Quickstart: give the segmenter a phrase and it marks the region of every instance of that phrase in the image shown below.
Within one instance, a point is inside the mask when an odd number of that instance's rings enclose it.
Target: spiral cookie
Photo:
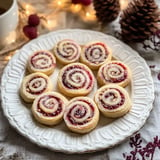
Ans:
[[[51,52],[42,50],[43,51],[38,51],[32,54],[29,59],[28,62],[28,63],[27,67],[31,74],[32,73],[37,72],[41,72],[47,75],[51,75],[49,74],[53,73],[54,70],[56,65],[56,60],[52,53]]]
[[[60,70],[58,78],[58,86],[61,92],[66,95],[70,97],[78,96],[82,95],[86,95],[91,92],[92,89],[94,85],[94,80],[95,82],[94,76],[92,72],[86,65],[79,63],[74,63],[67,65]]]
[[[95,97],[95,101],[98,107],[103,114],[107,117],[116,118],[122,116],[128,112],[130,110],[131,106],[131,101],[127,91],[123,88],[117,85],[112,85],[112,84],[110,85],[106,85],[102,87],[96,92]]]
[[[99,118],[99,111],[96,105],[93,100],[87,97],[76,97],[71,100],[67,106],[67,107],[64,113],[64,120],[67,126],[71,131],[79,133],[86,133],[94,129],[96,126],[98,122]]]
[[[53,48],[56,57],[61,63],[66,64],[72,63],[78,61],[81,53],[81,49],[80,45],[78,45],[75,41],[67,39],[63,40],[57,43],[57,44],[54,48],[54,50]]]
[[[32,106],[32,112],[34,116],[37,121],[43,124],[50,125],[54,125],[59,123],[63,118],[64,111],[68,102],[66,98],[60,94],[56,92],[47,92],[42,94],[35,99]]]
[[[119,85],[123,87],[127,86],[128,84],[131,80],[131,72],[129,68],[124,63],[120,61],[111,61],[101,66],[98,72],[97,77],[98,82],[102,85],[111,83]]]
[[[41,94],[45,92],[53,90],[52,89],[52,84],[48,76],[42,73],[38,72],[34,73],[33,73],[25,77],[24,78],[21,85],[20,92],[21,97],[27,102],[33,102],[34,99]]]
[[[103,64],[108,61],[111,60],[112,54],[112,53],[109,47],[103,43],[101,42],[93,42],[89,43],[83,47],[81,55],[81,61],[92,69],[96,70],[97,69]]]

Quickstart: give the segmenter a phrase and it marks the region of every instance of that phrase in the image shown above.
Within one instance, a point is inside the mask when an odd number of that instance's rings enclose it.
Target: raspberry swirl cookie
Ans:
[[[60,94],[56,92],[47,92],[42,94],[35,99],[32,106],[32,112],[34,116],[37,121],[43,124],[50,125],[55,125],[59,123],[63,118],[64,111],[68,102],[66,98]]]
[[[94,84],[95,81],[94,76],[92,72],[86,65],[79,63],[73,63],[68,65],[67,65],[60,70],[58,78],[58,86],[61,92],[67,96],[72,97],[77,96],[86,95],[91,92],[92,88],[93,88]]]
[[[64,39],[66,40],[63,40],[57,43],[53,50],[54,50],[55,55],[56,57],[61,63],[66,64],[72,63],[78,61],[81,53],[81,48],[79,44],[78,45],[75,41],[68,39]]]
[[[38,72],[34,73],[33,73],[25,77],[24,78],[21,85],[20,92],[21,97],[25,100],[23,101],[29,102],[33,102],[35,98],[41,94],[52,90],[53,86],[52,88],[52,83],[48,76],[42,73]]]
[[[42,51],[38,51],[32,54],[29,59],[28,62],[28,63],[27,67],[30,73],[39,72],[41,72],[47,75],[51,75],[49,74],[53,73],[54,70],[56,66],[56,60],[52,53],[48,51],[40,50]]]
[[[103,64],[108,61],[111,60],[112,56],[112,53],[109,47],[105,44],[101,42],[97,42],[99,41],[95,42],[91,42],[85,45],[82,50],[81,57],[81,61],[92,69],[96,70],[97,69]]]
[[[127,113],[130,110],[131,106],[131,101],[128,93],[124,88],[117,85],[112,85],[106,85],[100,88],[96,93],[94,98],[97,105],[99,109],[102,113],[103,114],[107,117],[115,118],[120,117]]]
[[[131,80],[131,72],[127,65],[126,66],[123,62],[119,61],[111,61],[101,66],[99,70],[97,75],[97,79],[100,85],[110,84],[110,83],[119,85],[123,87],[127,86]]]
[[[72,131],[78,133],[85,133],[89,132],[95,128],[98,122],[99,118],[99,111],[96,105],[93,100],[87,97],[75,97],[77,98],[73,98],[68,104],[66,109],[64,113],[64,120],[68,128]]]

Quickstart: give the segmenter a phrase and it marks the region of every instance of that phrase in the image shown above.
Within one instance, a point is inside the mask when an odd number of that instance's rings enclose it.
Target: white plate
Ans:
[[[33,142],[41,146],[48,148],[52,150],[57,151],[68,153],[80,153],[91,152],[111,147],[121,142],[138,130],[143,126],[151,111],[154,98],[154,90],[153,83],[149,68],[143,59],[136,52],[126,45],[118,40],[110,36],[98,32],[86,30],[76,30],[63,30],[50,33],[42,36],[32,41],[26,45],[15,54],[10,61],[4,71],[2,78],[1,86],[2,106],[5,115],[8,119],[11,125],[19,131],[23,135],[28,138]],[[122,61],[127,64],[130,68],[133,75],[132,79],[131,92],[131,96],[133,104],[131,111],[126,115],[121,118],[119,118],[112,122],[105,118],[101,117],[100,121],[97,127],[91,132],[87,134],[83,135],[75,134],[69,131],[64,124],[64,122],[54,127],[49,127],[36,123],[33,118],[29,108],[27,106],[21,99],[19,96],[19,88],[22,80],[25,74],[27,60],[30,54],[31,54],[35,51],[42,49],[50,50],[59,41],[66,38],[75,40],[80,44],[84,44],[91,41],[99,40],[104,42],[109,45],[112,49],[114,57]]]

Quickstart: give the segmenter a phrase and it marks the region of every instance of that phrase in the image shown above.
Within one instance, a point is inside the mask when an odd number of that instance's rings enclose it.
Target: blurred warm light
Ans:
[[[82,10],[82,5],[78,4],[74,5],[75,4],[72,4],[70,10],[71,8],[71,12],[76,13],[80,12],[81,8]]]
[[[58,23],[57,24],[58,20],[54,17],[48,16],[50,17],[47,17],[45,21],[42,21],[42,25],[48,30],[50,31],[57,27]]]
[[[29,3],[28,5],[27,3],[25,7],[26,9],[27,11],[30,7]]]
[[[121,11],[122,10],[123,10],[127,8],[129,1],[130,0],[120,0]]]
[[[57,26],[57,24],[56,20],[48,20],[47,23],[47,27],[48,29],[52,29]]]
[[[5,43],[4,41],[5,44],[10,44],[15,42],[16,40],[16,31],[12,31],[5,39]]]
[[[96,22],[96,20],[97,20],[95,11],[93,5],[90,5],[84,8],[85,10],[83,11],[85,11],[82,16],[81,16],[84,21],[89,22]],[[84,15],[84,19],[83,17]]]
[[[10,60],[12,56],[10,55],[5,57],[5,61],[9,61]]]
[[[27,15],[31,15],[30,14],[35,12],[35,10],[33,6],[29,4],[26,4],[25,7],[25,11]]]
[[[96,17],[95,12],[93,5],[85,6],[81,4],[74,4],[70,3],[73,1],[69,0],[56,0],[58,1],[54,1],[53,4],[54,7],[57,8],[64,10],[66,10],[79,15],[84,21],[89,22],[91,21],[94,22],[96,21]]]
[[[57,5],[60,6],[62,5],[62,1],[58,0],[60,1],[57,1]]]
[[[30,13],[30,5],[28,4],[27,3],[25,7],[26,9],[26,14],[29,15]]]
[[[86,17],[90,17],[92,15],[88,12],[86,12]]]
[[[61,9],[66,9],[66,6],[68,8],[69,7],[68,3],[69,5],[69,0],[57,0],[53,2],[53,6],[57,7]]]
[[[88,21],[95,21],[96,19],[95,12],[93,11],[89,11],[91,12],[87,11],[85,14],[85,20]]]

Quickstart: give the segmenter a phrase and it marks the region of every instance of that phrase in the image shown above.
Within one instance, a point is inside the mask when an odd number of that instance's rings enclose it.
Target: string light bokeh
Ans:
[[[65,24],[62,23],[66,23],[65,20],[65,14],[63,13],[69,12],[74,15],[78,16],[84,23],[86,23],[93,24],[91,23],[98,24],[97,19],[96,17],[94,8],[92,2],[91,4],[86,6],[82,4],[74,4],[73,5],[72,0],[44,0],[44,2],[46,2],[47,11],[46,9],[45,12],[39,11],[37,5],[34,5],[34,3],[30,1],[22,0],[18,0],[19,9],[19,13],[21,18],[20,23],[20,27],[22,28],[25,24],[29,15],[35,13],[37,13],[41,18],[41,27],[39,27],[39,34],[43,34],[60,28],[65,28]],[[6,38],[6,44],[10,44],[16,42],[16,39],[20,37],[20,36],[16,34],[22,34],[23,36],[23,33],[19,32],[19,30],[18,28],[18,32],[14,32],[7,37]],[[120,0],[121,10],[124,10],[127,6],[130,0]],[[63,22],[62,20],[63,18]]]

